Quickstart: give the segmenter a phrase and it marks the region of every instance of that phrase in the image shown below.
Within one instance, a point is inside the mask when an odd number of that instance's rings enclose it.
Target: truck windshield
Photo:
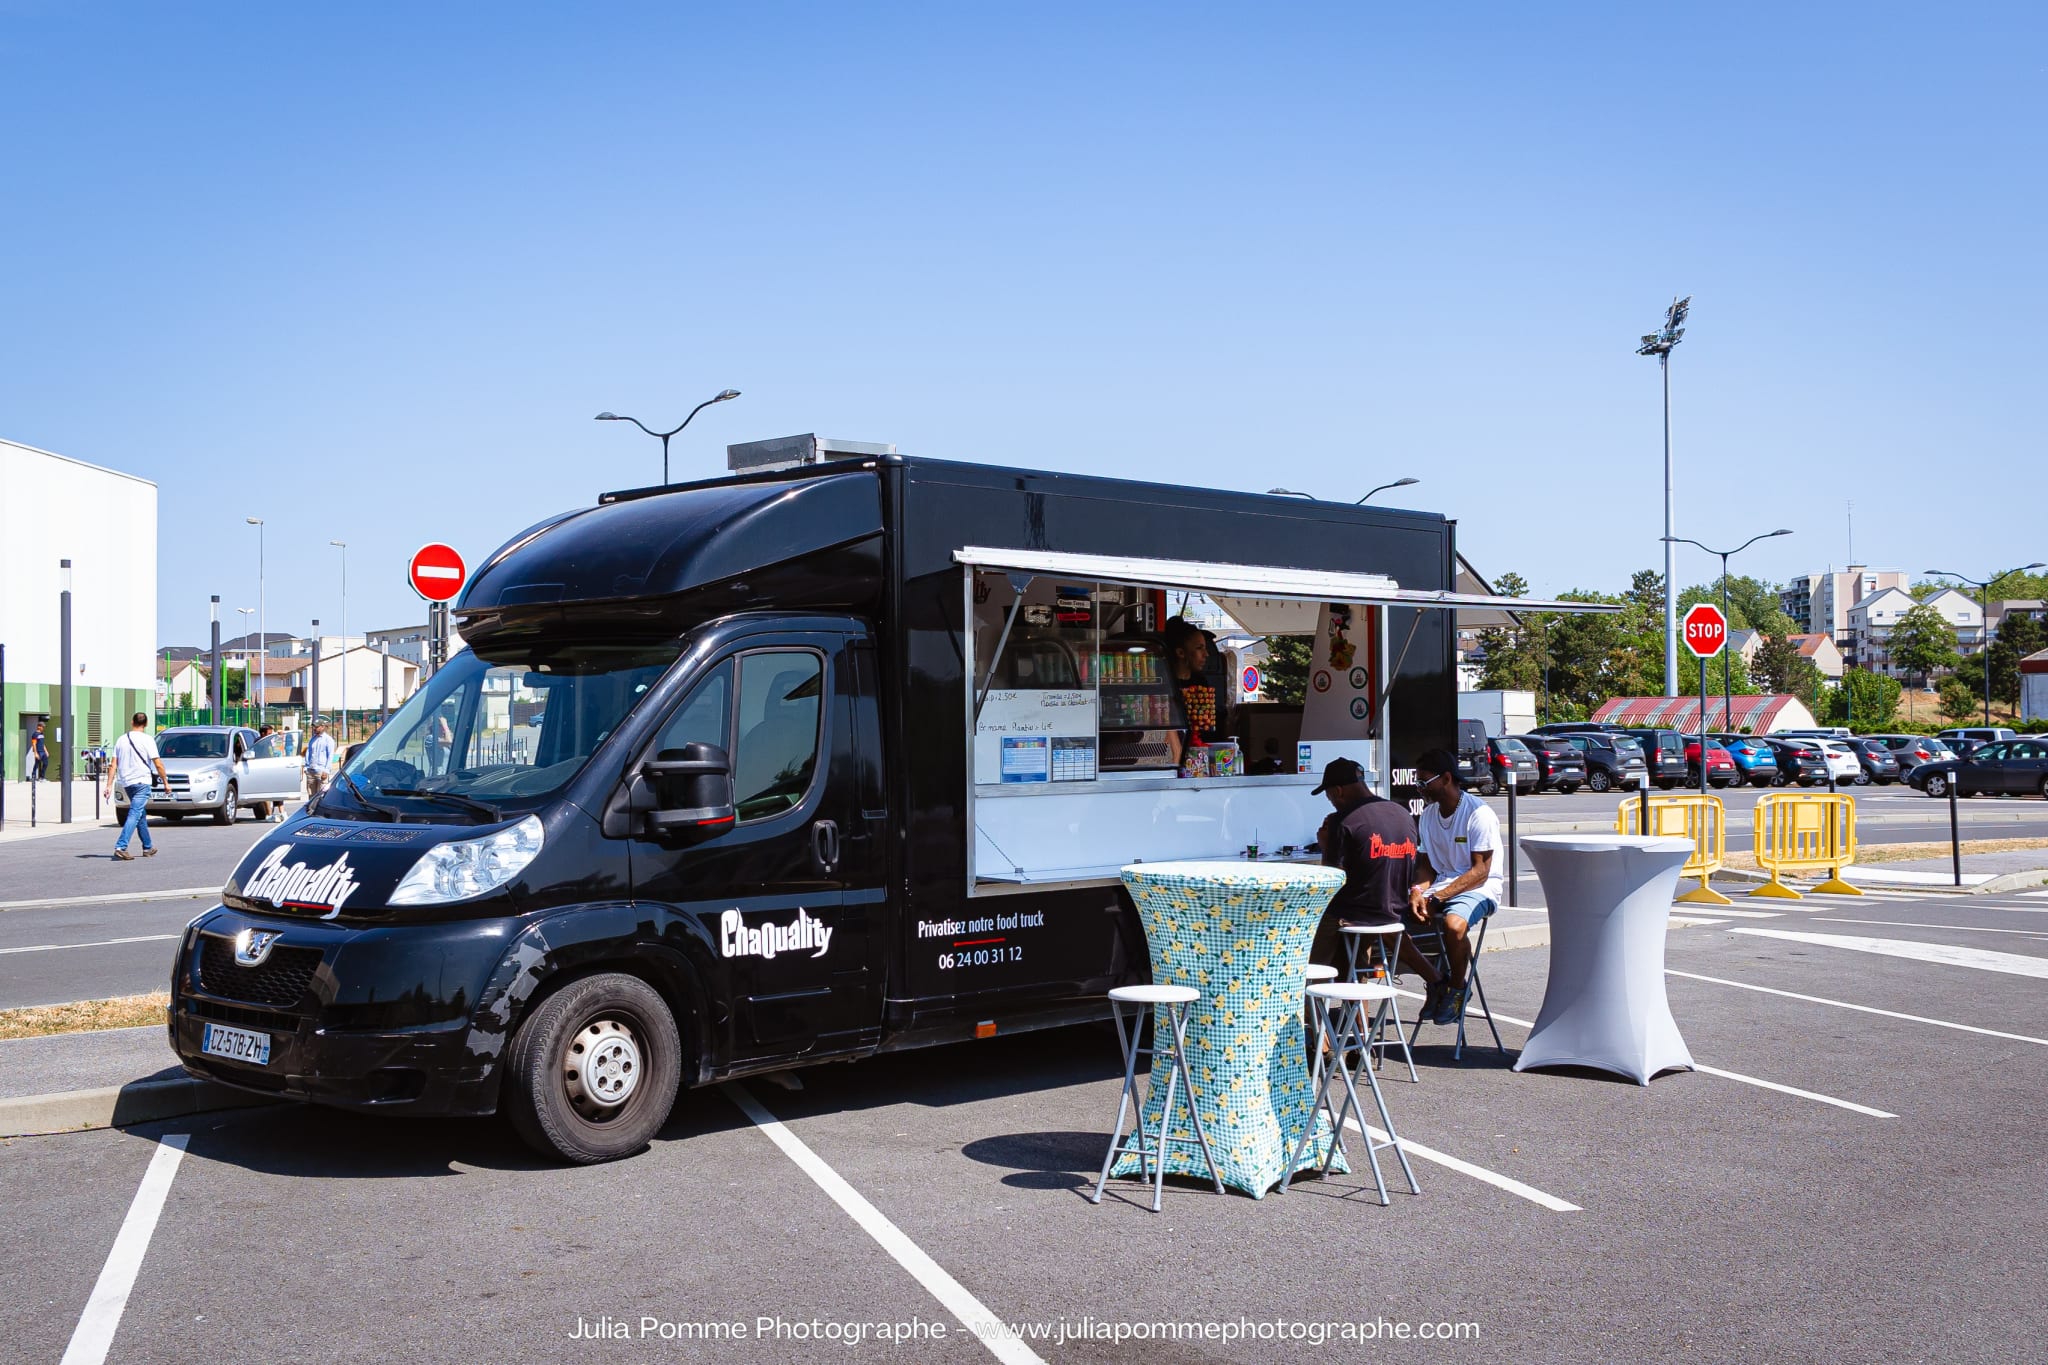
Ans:
[[[356,752],[343,770],[355,786],[339,781],[331,794],[335,803],[353,803],[357,795],[410,816],[434,810],[476,819],[488,812],[527,807],[563,788],[680,655],[678,642],[659,645],[598,645],[524,646],[518,658],[488,659],[466,650],[444,667]]]

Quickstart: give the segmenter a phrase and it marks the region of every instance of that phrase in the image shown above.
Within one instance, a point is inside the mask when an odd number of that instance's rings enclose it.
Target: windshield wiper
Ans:
[[[367,798],[349,774],[344,770],[339,773],[343,781],[360,804],[366,809],[383,815],[387,822],[397,822],[400,818],[399,813],[387,807],[378,805]]]
[[[505,818],[500,810],[485,803],[455,793],[417,788],[382,788],[379,794],[388,795],[408,796],[459,805],[492,821],[497,821]]]

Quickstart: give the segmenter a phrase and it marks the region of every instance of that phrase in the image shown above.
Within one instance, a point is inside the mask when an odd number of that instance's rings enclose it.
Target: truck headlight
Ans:
[[[486,836],[440,844],[422,854],[395,889],[389,901],[391,905],[422,905],[448,903],[473,898],[502,887],[524,870],[543,848],[544,830],[537,816],[529,815],[511,827]]]

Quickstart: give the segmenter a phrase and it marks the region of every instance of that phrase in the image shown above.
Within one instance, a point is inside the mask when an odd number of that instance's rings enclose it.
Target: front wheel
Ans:
[[[607,972],[578,980],[550,997],[519,1026],[508,1052],[507,1115],[518,1134],[534,1149],[581,1165],[610,1161],[642,1149],[668,1119],[677,1093],[681,1072],[681,1044],[673,1015],[657,991],[637,977]]]
[[[1589,775],[1588,782],[1590,789],[1596,793],[1603,794],[1611,790],[1614,784],[1611,777],[1605,772],[1597,769]]]
[[[1949,793],[1949,781],[1947,777],[1939,773],[1928,778],[1925,785],[1925,791],[1932,798],[1945,799]]]
[[[234,823],[238,814],[238,791],[235,783],[230,782],[226,789],[221,806],[213,815],[215,824],[230,825]]]

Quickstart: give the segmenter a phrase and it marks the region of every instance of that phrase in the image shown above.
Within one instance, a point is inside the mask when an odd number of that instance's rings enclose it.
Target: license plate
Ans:
[[[232,1060],[258,1066],[266,1066],[270,1058],[271,1038],[268,1034],[208,1023],[204,1027],[202,1038],[202,1052]]]

